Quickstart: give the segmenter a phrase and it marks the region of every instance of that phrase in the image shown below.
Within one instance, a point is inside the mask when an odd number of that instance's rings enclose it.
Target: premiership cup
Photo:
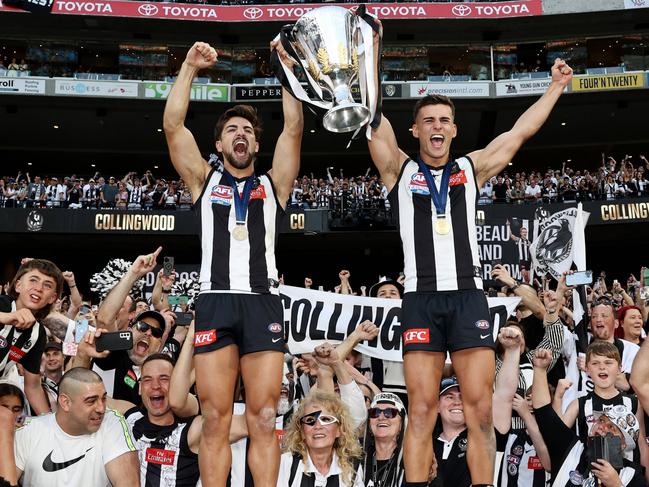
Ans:
[[[300,18],[286,33],[286,37],[292,47],[298,62],[306,72],[308,81],[312,86],[318,107],[327,109],[322,121],[324,128],[332,132],[341,133],[355,131],[367,123],[371,116],[370,108],[361,103],[357,103],[352,96],[352,86],[359,84],[359,52],[364,48],[360,31],[360,18],[345,7],[327,6],[311,10]],[[367,83],[375,83],[370,78]],[[366,46],[368,50],[373,46]]]

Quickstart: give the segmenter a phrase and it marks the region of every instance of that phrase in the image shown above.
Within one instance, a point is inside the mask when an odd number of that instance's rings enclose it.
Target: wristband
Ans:
[[[167,294],[169,294],[171,291],[171,289],[164,289],[163,287],[162,292],[162,293]]]
[[[75,284],[71,285],[69,285],[69,289],[71,289],[77,287],[77,285]]]
[[[515,281],[515,284],[512,286],[510,286],[510,289],[513,291],[517,289],[521,284],[519,281]]]

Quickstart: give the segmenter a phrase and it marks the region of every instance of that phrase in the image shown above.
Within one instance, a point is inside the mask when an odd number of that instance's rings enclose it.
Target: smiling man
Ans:
[[[216,149],[222,157],[223,167],[212,168],[202,156],[194,137],[185,124],[193,79],[201,69],[210,68],[217,60],[217,53],[208,43],[196,42],[189,50],[166,102],[163,124],[172,163],[191,192],[200,225],[201,249],[200,293],[196,301],[195,350],[196,383],[203,415],[203,430],[199,458],[202,484],[207,487],[225,485],[231,462],[230,446],[228,442],[235,385],[240,371],[246,390],[246,417],[250,439],[248,461],[256,487],[275,487],[279,468],[279,446],[275,436],[275,417],[282,375],[284,342],[282,306],[279,297],[279,278],[275,260],[278,221],[285,215],[285,207],[299,168],[303,121],[301,103],[283,90],[282,99],[284,125],[275,146],[271,169],[264,174],[256,174],[256,163],[261,133],[261,122],[255,109],[248,105],[236,105],[220,115],[214,130]],[[288,66],[293,63],[278,43],[272,43]]]
[[[492,485],[496,444],[492,424],[492,394],[495,372],[493,329],[482,283],[475,218],[478,189],[505,169],[523,144],[541,128],[572,77],[572,68],[558,58],[552,68],[552,82],[543,96],[518,118],[512,129],[498,136],[483,149],[458,158],[451,156],[451,143],[459,132],[455,120],[455,106],[449,98],[441,95],[428,95],[415,103],[411,131],[420,146],[413,159],[400,149],[393,129],[387,118],[382,117],[378,126],[374,127],[368,145],[373,160],[389,193],[388,197],[399,224],[404,256],[405,290],[402,307],[404,367],[409,403],[409,422],[405,437],[406,487],[425,487],[433,459],[432,433],[435,425],[439,383],[447,354],[449,352],[462,391],[469,444],[467,459],[474,486]]]
[[[137,458],[134,445],[124,418],[114,411],[106,409],[106,392],[101,379],[96,373],[82,368],[73,368],[64,375],[60,383],[57,412],[31,419],[15,434],[15,457],[18,477],[23,476],[21,484],[25,487],[67,487],[84,485],[90,487],[139,487]]]
[[[46,331],[40,322],[47,316],[53,303],[60,297],[64,280],[61,272],[55,264],[47,260],[39,259],[30,259],[23,263],[16,273],[9,290],[9,297],[0,295],[0,376],[2,376],[10,361],[21,364],[24,369],[25,393],[34,413],[41,414],[50,411],[49,403],[41,386],[40,365],[46,342]]]

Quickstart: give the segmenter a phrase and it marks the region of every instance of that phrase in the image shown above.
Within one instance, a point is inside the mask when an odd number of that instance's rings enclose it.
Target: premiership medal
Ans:
[[[450,231],[450,225],[447,220],[448,219],[444,216],[437,216],[434,225],[435,232],[441,235],[445,235],[449,233]]]
[[[237,222],[235,226],[232,231],[232,236],[233,236],[235,240],[241,241],[246,240],[248,236],[248,232],[246,227],[244,223]]]
[[[436,211],[436,217],[433,226],[436,233],[440,235],[446,235],[450,233],[451,227],[450,223],[446,215],[446,208],[451,170],[453,165],[453,161],[448,161],[444,167],[442,172],[439,190],[438,191],[430,172],[430,168],[418,156],[417,161],[419,166],[419,170],[423,175],[427,183],[432,201]]]
[[[231,231],[233,238],[238,241],[245,241],[248,237],[248,231],[246,225],[246,215],[253,185],[255,178],[254,174],[246,178],[241,196],[240,196],[236,180],[225,170],[223,174],[232,188],[232,196],[235,210],[236,224]]]

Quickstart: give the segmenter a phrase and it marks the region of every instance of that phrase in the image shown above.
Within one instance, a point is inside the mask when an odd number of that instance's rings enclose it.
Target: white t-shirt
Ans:
[[[114,410],[107,409],[102,424],[97,432],[89,435],[73,436],[66,433],[61,429],[56,421],[54,413],[32,418],[22,427],[16,431],[14,446],[17,467],[24,472],[21,485],[25,487],[70,487],[74,486],[95,487],[107,487],[111,485],[106,473],[105,465],[122,454],[135,450],[134,443],[124,417]]]

